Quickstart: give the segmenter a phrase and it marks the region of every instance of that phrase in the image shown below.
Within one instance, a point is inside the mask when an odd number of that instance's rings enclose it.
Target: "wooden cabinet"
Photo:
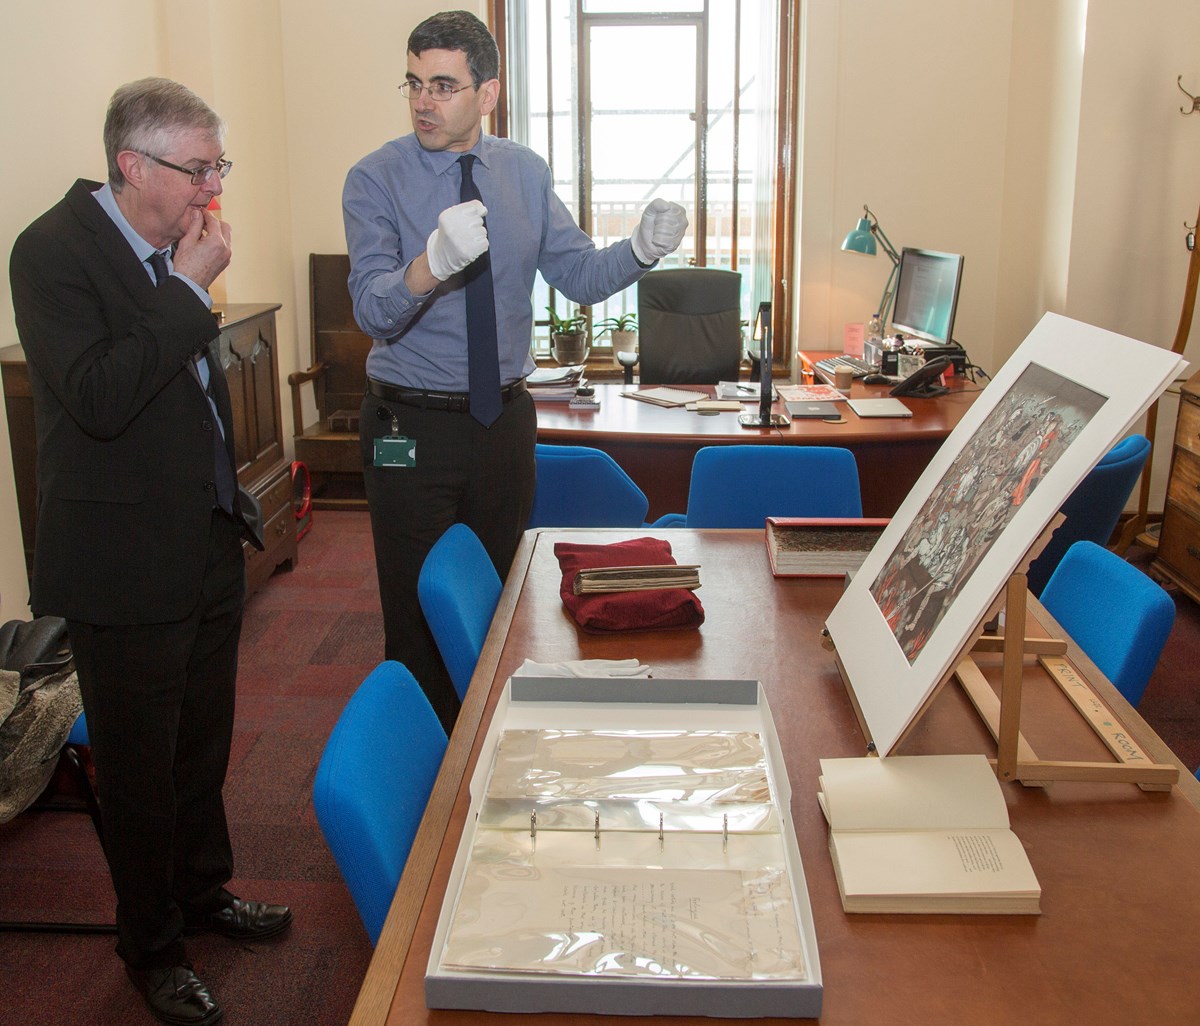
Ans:
[[[292,505],[291,464],[285,457],[282,432],[275,313],[280,304],[226,304],[218,350],[228,381],[234,420],[234,448],[239,482],[258,499],[262,507],[264,551],[259,552],[247,543],[243,545],[247,561],[248,595],[257,590],[279,565],[294,566],[297,556],[296,522]]]
[[[262,507],[265,550],[261,553],[245,542],[248,593],[254,593],[279,565],[294,566],[297,556],[296,524],[292,507],[291,466],[284,453],[281,420],[275,314],[280,304],[226,304],[219,342],[220,357],[226,371],[232,403],[235,453],[239,483],[257,497]],[[27,571],[31,573],[36,516],[36,441],[32,398],[24,353],[19,345],[0,349],[0,365],[13,461],[15,482]]]
[[[1200,372],[1182,386],[1166,499],[1156,559],[1151,568],[1154,573],[1175,584],[1195,601],[1200,601]]]

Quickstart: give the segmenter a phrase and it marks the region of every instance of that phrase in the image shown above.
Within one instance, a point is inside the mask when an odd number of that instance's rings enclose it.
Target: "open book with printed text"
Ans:
[[[1004,796],[990,764],[981,754],[821,760],[821,805],[830,826],[830,849],[844,908],[847,912],[909,913],[1040,913],[1040,887],[1021,842],[1011,829]]]

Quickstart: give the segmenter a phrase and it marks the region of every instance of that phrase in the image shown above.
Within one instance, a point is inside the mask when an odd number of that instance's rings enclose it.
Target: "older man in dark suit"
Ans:
[[[292,919],[287,907],[239,899],[226,890],[234,866],[221,795],[232,735],[237,652],[245,590],[241,538],[261,546],[236,487],[230,402],[221,364],[211,345],[220,333],[206,289],[231,260],[230,229],[208,210],[231,166],[223,154],[224,124],[205,102],[182,85],[162,79],[146,79],[120,87],[111,99],[104,130],[108,183],[77,181],[63,200],[25,229],[13,248],[10,271],[17,328],[29,365],[38,440],[38,514],[31,600],[32,612],[66,617],[84,701],[103,817],[105,851],[117,896],[118,952],[156,1017],[165,1022],[207,1024],[220,1020],[223,1010],[184,958],[185,924],[247,939],[279,934]]]

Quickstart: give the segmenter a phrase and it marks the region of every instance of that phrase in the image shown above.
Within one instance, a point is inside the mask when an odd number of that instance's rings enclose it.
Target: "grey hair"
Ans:
[[[113,190],[119,192],[125,183],[125,177],[117,161],[118,154],[127,150],[158,156],[170,151],[178,134],[195,130],[208,131],[218,142],[223,143],[226,127],[224,122],[203,99],[181,84],[164,78],[148,77],[121,86],[114,92],[108,107],[103,133],[109,180]]]

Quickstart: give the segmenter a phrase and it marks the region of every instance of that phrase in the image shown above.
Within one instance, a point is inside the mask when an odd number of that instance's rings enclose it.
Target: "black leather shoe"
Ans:
[[[161,969],[135,969],[126,967],[126,971],[145,999],[153,1015],[161,1022],[177,1026],[208,1026],[222,1019],[223,1010],[210,993],[207,987],[195,974],[190,963]]]
[[[218,911],[204,916],[200,925],[204,929],[229,937],[241,939],[255,939],[271,937],[283,931],[292,921],[292,911],[286,906],[233,898],[230,904]]]

